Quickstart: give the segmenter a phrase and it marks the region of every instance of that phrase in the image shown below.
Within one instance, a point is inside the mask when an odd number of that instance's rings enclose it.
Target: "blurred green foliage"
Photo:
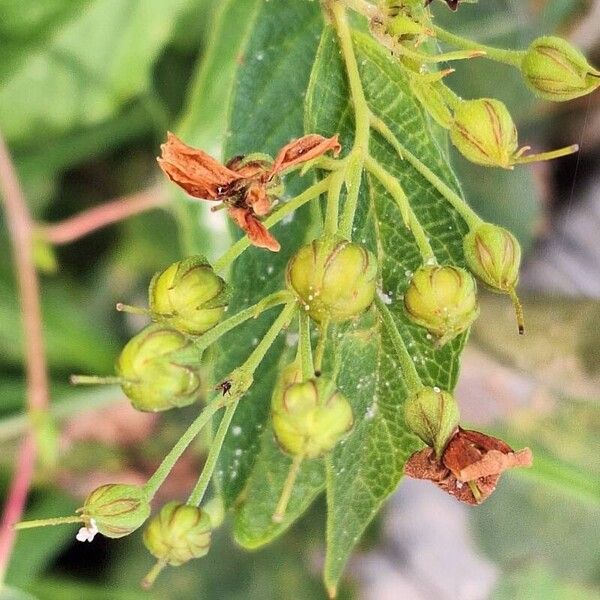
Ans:
[[[166,128],[178,129],[188,141],[218,154],[227,135],[225,121],[229,90],[244,24],[244,2],[239,2],[240,17],[232,28],[219,21],[219,0],[26,0],[0,0],[0,129],[11,145],[33,215],[41,221],[56,221],[124,193],[140,190],[158,178],[153,159]],[[598,408],[590,398],[586,405],[567,403],[559,413],[498,425],[517,441],[530,443],[549,467],[538,478],[508,477],[491,501],[473,513],[472,524],[481,548],[504,572],[492,599],[586,600],[597,597],[600,586],[599,502],[564,492],[557,475],[557,464],[580,471],[593,491],[599,476],[597,458]],[[323,507],[319,504],[285,538],[255,554],[232,547],[230,531],[219,532],[208,560],[170,571],[151,594],[141,593],[135,584],[151,563],[137,536],[120,542],[80,546],[73,552],[74,531],[71,527],[37,530],[19,536],[8,576],[12,588],[0,591],[0,600],[50,599],[137,600],[142,598],[251,600],[325,597],[318,575],[323,549]],[[110,373],[120,345],[139,325],[112,311],[116,300],[144,300],[148,276],[195,246],[214,253],[226,237],[201,226],[205,208],[178,197],[174,214],[154,212],[103,230],[57,251],[58,272],[42,276],[44,325],[55,406],[52,413],[58,420],[115,401],[115,391],[67,390],[69,372]],[[24,429],[21,337],[18,304],[4,222],[0,223],[0,425],[2,489],[6,489],[17,439]],[[522,0],[486,0],[477,5],[465,4],[456,17],[440,3],[436,10],[440,22],[489,44],[525,45],[537,34],[557,29],[582,7],[580,0],[550,0],[536,13]],[[486,218],[511,227],[526,244],[531,242],[540,212],[536,187],[529,168],[509,174],[482,170],[456,158],[454,163],[471,204]],[[494,66],[494,76],[503,78],[501,88],[489,86],[490,62],[474,61],[448,80],[465,96],[502,95],[522,126],[522,142],[543,146],[550,123],[513,73]],[[47,483],[51,475],[38,482],[28,508],[28,518],[71,512],[79,503],[57,485]],[[91,447],[80,451],[78,459],[119,464],[127,460],[127,453]],[[220,54],[211,71],[201,70],[203,57],[218,50],[208,39],[215,30],[221,38]],[[169,447],[170,434],[151,442]],[[341,591],[342,599],[356,596],[350,588]],[[597,339],[581,342],[597,349]]]

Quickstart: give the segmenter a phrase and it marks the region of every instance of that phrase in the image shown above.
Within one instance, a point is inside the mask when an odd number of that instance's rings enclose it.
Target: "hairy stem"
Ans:
[[[305,311],[299,311],[299,333],[298,350],[300,359],[300,363],[302,371],[302,378],[305,379],[311,378],[314,374],[314,369],[312,357],[312,347],[310,333],[310,318]]]
[[[380,298],[376,297],[375,302],[382,319],[384,325],[391,339],[399,361],[402,372],[409,394],[413,394],[420,390],[423,386],[422,382],[411,357],[401,336],[391,313],[385,304]]]
[[[327,193],[326,216],[325,214],[324,233],[327,235],[335,235],[338,229],[339,206],[341,190],[344,180],[345,170],[339,170],[332,175],[331,184]]]

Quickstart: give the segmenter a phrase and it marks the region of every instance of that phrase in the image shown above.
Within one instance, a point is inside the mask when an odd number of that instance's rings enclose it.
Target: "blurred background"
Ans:
[[[448,80],[465,97],[493,95],[507,102],[520,127],[520,141],[539,149],[579,143],[582,151],[574,156],[509,172],[479,168],[452,157],[469,201],[484,218],[512,228],[527,252],[521,287],[527,320],[527,336],[516,341],[512,308],[505,297],[483,297],[483,314],[466,350],[457,394],[467,421],[535,451],[536,468],[507,474],[495,495],[483,506],[469,510],[424,482],[406,481],[371,527],[352,562],[341,598],[369,600],[538,600],[600,599],[600,108],[600,93],[564,104],[539,103],[525,90],[517,73],[485,61],[471,61]],[[35,255],[42,282],[43,316],[59,450],[54,469],[40,470],[28,507],[27,518],[72,513],[90,487],[112,480],[144,482],[194,412],[193,407],[158,417],[136,413],[115,389],[71,389],[66,382],[72,372],[109,374],[120,347],[141,326],[138,320],[113,311],[116,301],[143,304],[150,276],[181,255],[186,235],[200,235],[208,253],[224,243],[223,227],[205,215],[189,225],[188,205],[179,198],[165,209],[154,209],[85,235],[84,225],[51,226],[78,213],[120,198],[148,207],[166,203],[173,192],[164,186],[154,159],[167,128],[180,130],[201,108],[202,86],[219,86],[219,74],[208,82],[197,79],[219,0],[0,0],[0,130],[10,148],[35,222],[49,226],[36,235]],[[72,527],[38,529],[18,536],[2,599],[77,600],[199,599],[247,600],[325,599],[319,577],[324,545],[324,502],[319,502],[283,539],[252,554],[235,548],[225,527],[217,533],[209,557],[169,571],[150,593],[139,591],[138,581],[152,563],[137,534],[116,542],[98,537],[93,544],[77,544]],[[433,7],[440,23],[487,44],[525,47],[536,35],[558,31],[600,65],[600,2],[579,0],[482,0],[453,14],[441,3]],[[25,430],[22,338],[17,294],[4,219],[0,232],[0,495],[4,497],[19,440]],[[205,449],[202,440],[169,478],[165,495],[183,499],[194,482]],[[217,156],[222,141],[208,125],[201,144]]]

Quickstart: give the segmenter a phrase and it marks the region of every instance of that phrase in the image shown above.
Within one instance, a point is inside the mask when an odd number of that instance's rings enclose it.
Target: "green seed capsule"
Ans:
[[[174,263],[164,270],[154,275],[149,288],[149,301],[150,311],[154,319],[185,333],[193,335],[200,335],[215,326],[222,318],[228,302],[228,291],[224,280],[217,276],[208,262],[200,256],[194,256]]]
[[[456,401],[451,394],[438,388],[423,388],[408,399],[405,405],[405,417],[407,426],[426,444],[434,449],[437,456],[441,456],[446,445],[458,427],[460,414]]]
[[[95,527],[99,533],[110,538],[120,538],[130,534],[141,526],[150,515],[151,508],[143,488],[134,485],[120,484],[106,484],[97,488],[90,493],[86,499],[84,505],[79,511],[88,527]]]
[[[513,299],[519,323],[519,331],[523,333],[522,313],[520,303],[516,295],[516,287],[518,282],[521,253],[520,245],[514,235],[505,229],[490,223],[483,223],[471,231],[463,240],[463,245],[466,262],[472,272],[493,291],[508,294]]]
[[[453,144],[465,158],[479,165],[509,169],[514,163],[514,158],[518,151],[518,139],[517,130],[509,111],[505,105],[499,100],[487,98],[483,98],[460,102],[454,113],[454,120],[450,128],[450,137]]]
[[[309,315],[317,322],[341,322],[357,317],[370,307],[374,299],[376,289],[377,267],[375,258],[368,250],[357,244],[344,240],[328,238],[320,238],[299,249],[288,264],[286,275],[288,285],[296,295]]]
[[[309,459],[322,456],[334,448],[341,438],[351,430],[353,423],[353,415],[351,406],[344,396],[329,381],[322,379],[311,379],[301,383],[293,383],[283,390],[276,390],[272,400],[272,413],[274,433],[279,444],[286,452],[294,456],[302,456]]]
[[[479,315],[476,292],[476,285],[473,278],[468,272],[461,268],[453,266],[442,266],[434,265],[420,267],[414,274],[404,296],[404,302],[406,310],[411,320],[427,329],[430,333],[438,338],[438,346],[443,345],[467,329]]]
[[[564,39],[553,36],[539,37],[531,43],[521,63],[522,73],[526,83],[534,93],[542,98],[553,101],[565,101],[589,94],[600,86],[600,71],[592,67],[581,52],[572,46]]]
[[[166,504],[150,522],[144,532],[143,537],[144,544],[151,554],[164,563],[174,566],[179,566],[193,559],[205,556],[209,550],[211,539],[211,523],[210,518],[204,509],[172,501]]]
[[[188,405],[199,399],[201,392],[200,365],[201,355],[192,342],[181,333],[164,325],[156,324],[147,327],[130,340],[123,349],[116,363],[116,371],[122,379],[121,386],[124,392],[130,399],[137,410],[155,412]]]

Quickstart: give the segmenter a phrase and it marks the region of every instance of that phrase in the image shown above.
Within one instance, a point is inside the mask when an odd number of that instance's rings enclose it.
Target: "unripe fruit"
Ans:
[[[483,98],[460,102],[455,110],[453,122],[450,129],[450,137],[453,144],[465,158],[477,164],[496,167],[509,168],[514,164],[514,158],[518,150],[518,137],[516,127],[506,106],[499,100],[487,98]]]
[[[500,292],[509,292],[513,290],[518,282],[521,253],[520,245],[514,235],[505,229],[490,223],[483,223],[465,235],[463,243],[465,258],[470,270],[481,280],[493,290]]]
[[[436,455],[440,458],[446,445],[458,427],[459,421],[459,408],[453,396],[449,393],[438,388],[423,388],[408,399],[405,405],[405,418],[407,426],[426,444],[435,450]]]
[[[211,539],[211,522],[207,513],[201,508],[172,501],[166,504],[150,522],[144,532],[143,537],[144,544],[151,554],[161,561],[169,565],[178,566],[196,558],[204,557],[209,551]]]
[[[191,340],[181,333],[164,325],[156,324],[147,327],[130,340],[123,349],[116,363],[116,370],[122,380],[121,385],[124,392],[130,399],[134,408],[143,411],[162,411],[191,404],[199,398],[201,392],[200,365],[201,355]]]
[[[225,311],[228,300],[227,287],[223,279],[216,275],[209,263],[201,256],[194,256],[174,263],[161,272],[155,274],[149,286],[149,307],[153,318],[185,333],[193,335],[200,335],[215,326],[221,319]]]
[[[300,248],[288,264],[286,275],[288,285],[297,296],[307,312],[317,322],[342,322],[358,316],[366,310],[373,302],[376,290],[377,266],[375,258],[368,250],[357,244],[345,240],[329,238],[320,238]]]
[[[534,93],[542,98],[553,101],[567,101],[590,93],[600,86],[600,71],[590,66],[584,55],[565,40],[554,36],[548,36],[535,39],[526,52],[521,64],[522,73],[526,83]]]
[[[463,245],[466,262],[470,270],[493,291],[509,294],[515,304],[518,320],[522,321],[521,309],[515,291],[518,282],[521,253],[520,245],[514,235],[506,229],[490,223],[482,223],[467,234],[463,241]],[[521,321],[519,327],[521,334],[523,326]]]
[[[351,430],[353,423],[353,414],[351,406],[344,396],[326,379],[311,379],[301,383],[293,383],[283,390],[276,390],[272,399],[272,407],[273,427],[276,439],[282,448],[291,455],[315,458],[322,456],[334,448],[343,436]]]
[[[404,302],[406,310],[411,320],[427,329],[430,333],[438,338],[438,346],[443,345],[467,329],[479,315],[476,292],[476,285],[472,276],[466,271],[460,267],[431,265],[419,268],[414,274],[404,296]]]
[[[90,493],[86,499],[83,507],[79,510],[85,523],[89,526],[94,524],[100,534],[110,538],[120,538],[128,535],[140,527],[150,515],[151,508],[144,489],[135,485],[119,484],[106,484],[97,488]]]

